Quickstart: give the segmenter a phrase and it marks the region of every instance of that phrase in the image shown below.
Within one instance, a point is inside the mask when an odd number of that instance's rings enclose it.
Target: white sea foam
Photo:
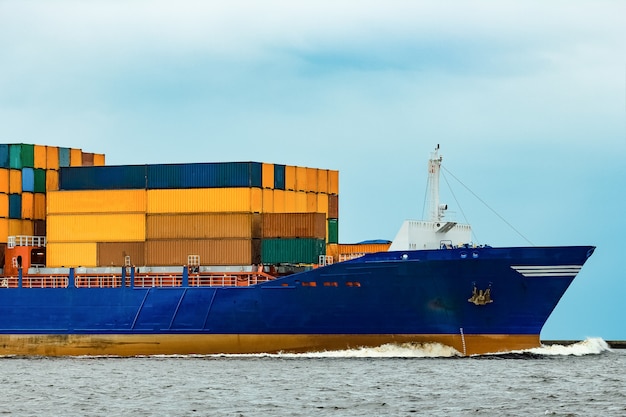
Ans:
[[[611,351],[611,349],[607,342],[601,338],[587,338],[586,340],[569,345],[542,345],[541,347],[527,350],[525,352],[542,355],[576,356],[593,355]]]
[[[401,344],[385,344],[378,347],[364,347],[353,349],[334,351],[327,351],[298,354],[280,354],[284,357],[301,357],[324,358],[409,358],[417,357],[420,358],[432,358],[461,356],[461,353],[451,347],[437,343],[405,343]]]

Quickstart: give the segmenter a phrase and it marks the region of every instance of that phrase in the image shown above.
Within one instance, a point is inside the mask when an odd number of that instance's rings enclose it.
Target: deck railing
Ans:
[[[77,273],[73,275],[73,283],[76,288],[119,288],[123,285],[130,287],[132,281],[134,288],[154,288],[183,287],[185,273],[134,273],[129,274],[105,273],[96,274],[90,273]],[[187,274],[188,287],[246,287],[273,280],[275,277],[262,272],[204,272]],[[21,288],[67,288],[70,284],[70,274],[23,274],[21,278]],[[0,290],[6,288],[18,288],[20,284],[20,276],[0,277]]]

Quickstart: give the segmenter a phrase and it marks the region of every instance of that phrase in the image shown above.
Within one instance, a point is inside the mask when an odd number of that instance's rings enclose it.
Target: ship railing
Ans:
[[[6,276],[4,277],[0,277],[0,289],[7,288],[17,288],[19,283],[19,278],[17,277],[10,276]]]
[[[261,272],[226,272],[222,273],[211,273],[189,274],[189,287],[233,287],[250,286],[265,282],[266,282],[276,279],[272,276]]]
[[[347,254],[340,254],[339,257],[339,262],[342,262],[361,257],[365,255],[365,253],[351,253]]]
[[[134,281],[134,286],[143,288],[150,287],[178,287],[182,286],[182,276],[177,274],[158,274],[150,273],[148,274],[135,274]],[[131,284],[127,283],[127,287]]]
[[[74,279],[76,288],[116,288],[121,287],[121,276],[113,274],[77,274]]]
[[[69,284],[69,279],[67,275],[49,274],[51,275],[24,275],[22,278],[22,288],[67,288]],[[18,278],[11,277],[12,288],[17,288],[18,284]]]

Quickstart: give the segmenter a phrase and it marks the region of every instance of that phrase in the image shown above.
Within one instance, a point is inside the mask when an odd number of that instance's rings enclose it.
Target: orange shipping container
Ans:
[[[328,202],[329,196],[330,195],[321,193],[317,195],[317,207],[315,211],[325,213],[326,217],[329,218],[328,213],[328,207],[329,209]]]
[[[313,192],[317,192],[319,191],[318,182],[318,169],[314,168],[306,168],[306,174],[307,178],[306,183],[306,189],[303,191]]]
[[[326,239],[326,217],[324,213],[265,213],[263,216],[263,238],[311,238]]]
[[[9,231],[9,219],[5,218],[0,218],[0,243],[5,245],[8,241]]]
[[[145,214],[140,213],[122,214],[56,214],[47,216],[47,239],[51,242],[116,242],[139,241],[145,240],[145,233],[146,219]]]
[[[146,239],[199,239],[222,238],[261,238],[261,215],[249,213],[201,213],[199,214],[171,214],[147,215]]]
[[[337,244],[337,252],[339,255],[360,254],[382,252],[386,252],[389,248],[391,243],[379,243],[375,244]]]
[[[97,248],[97,264],[101,267],[112,267],[110,266],[120,267],[125,265],[126,256],[129,256],[131,265],[137,266],[141,266],[145,265],[145,242],[107,242],[105,243],[98,243]]]
[[[296,206],[294,212],[301,213],[307,212],[307,195],[304,191],[299,191],[295,193],[296,201]]]
[[[317,172],[318,177],[317,181],[318,187],[318,192],[321,193],[328,193],[328,170],[318,169]]]
[[[262,187],[265,188],[273,189],[274,187],[274,164],[263,163],[262,166]]]
[[[30,192],[24,192],[21,196],[21,219],[34,219],[34,194]]]
[[[58,147],[47,146],[46,149],[46,168],[50,170],[58,170],[59,168],[59,154]]]
[[[295,190],[300,191],[307,191],[308,189],[307,178],[308,180],[307,172],[307,168],[305,167],[298,167],[300,166],[296,167],[296,186]]]
[[[9,193],[14,194],[20,194],[22,191],[22,174],[21,170],[11,169],[9,171]]]
[[[8,194],[0,193],[0,218],[8,218],[9,216],[9,196]]]
[[[317,202],[318,194],[313,192],[307,192],[306,195],[306,212],[317,212],[318,205]]]
[[[329,186],[328,193],[331,194],[338,195],[339,193],[339,172],[337,171],[329,170],[328,173],[329,182]]]
[[[199,255],[201,265],[245,265],[258,264],[260,260],[260,239],[231,239],[185,240],[176,239],[174,240],[160,240],[146,241],[146,266],[164,266],[187,265],[189,255]]]
[[[263,189],[262,192],[263,205],[262,210],[263,213],[270,213],[274,212],[274,189]]]
[[[70,149],[70,166],[82,166],[82,150],[80,149]]]
[[[190,189],[163,189],[147,191],[147,212],[150,214],[203,213],[228,212],[261,212],[263,207],[262,200],[262,190],[258,188],[245,188],[212,188]]]
[[[104,166],[105,164],[105,155],[103,154],[94,154],[94,166]]]
[[[46,246],[46,266],[51,268],[66,267],[97,267],[97,243],[93,242],[83,243],[52,243],[48,242]]]
[[[9,219],[8,224],[8,236],[13,236],[24,235],[23,228],[23,220],[17,219]]]
[[[34,209],[33,218],[36,220],[46,220],[46,195],[42,193],[34,193]]]
[[[45,169],[47,168],[47,155],[46,146],[38,145],[34,145],[34,168]]]
[[[147,205],[147,194],[146,190],[89,190],[85,191],[51,191],[47,193],[48,199],[48,214],[98,213],[145,213]]]
[[[285,190],[295,190],[297,189],[296,184],[296,167],[287,165],[286,167],[285,165]]]
[[[274,190],[273,195],[273,208],[272,212],[276,213],[287,212],[286,207],[286,195],[287,191],[279,190]]]
[[[10,192],[9,183],[9,169],[0,168],[0,193],[4,193],[8,194]]]
[[[32,220],[22,220],[22,235],[29,236],[34,236],[34,221]]]
[[[47,192],[52,191],[58,191],[59,189],[59,172],[56,170],[47,170],[46,173],[46,190]]]

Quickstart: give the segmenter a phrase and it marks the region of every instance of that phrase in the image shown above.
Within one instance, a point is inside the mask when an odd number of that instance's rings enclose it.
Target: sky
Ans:
[[[626,2],[619,0],[520,1],[488,0],[466,2],[401,0],[289,1],[101,0],[0,0],[0,142],[65,146],[105,154],[108,165],[181,162],[254,161],[339,170],[339,238],[341,243],[393,238],[405,218],[423,218],[428,156],[439,143],[444,166],[441,197],[457,220],[472,223],[475,242],[501,246],[593,245],[597,248],[544,327],[541,338],[626,340],[626,268],[620,263],[626,252],[626,109]]]

